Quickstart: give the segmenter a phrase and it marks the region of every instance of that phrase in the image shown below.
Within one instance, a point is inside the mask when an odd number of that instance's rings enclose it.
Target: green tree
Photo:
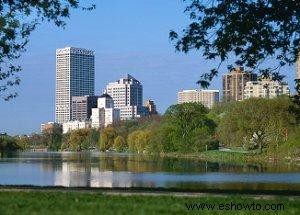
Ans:
[[[246,148],[263,150],[263,148],[270,147],[278,147],[278,144],[286,139],[289,129],[295,124],[296,120],[295,114],[291,111],[291,107],[294,105],[289,97],[285,96],[273,99],[250,99],[235,103],[233,105],[225,114],[221,119],[218,129],[218,136],[221,143],[227,146],[243,146]]]
[[[12,137],[5,135],[4,136],[0,136],[0,153],[6,152],[19,150],[22,149],[18,144],[16,139]]]
[[[135,144],[136,148],[139,153],[141,153],[145,152],[148,147],[147,146],[149,145],[150,141],[150,137],[151,131],[147,130],[148,131],[140,131],[138,135],[137,136]]]
[[[165,114],[165,124],[166,122],[169,132],[169,143],[174,144],[175,151],[180,151],[182,152],[191,151],[194,145],[196,140],[201,140],[196,136],[200,137],[199,131],[201,131],[201,135],[205,135],[203,134],[204,129],[207,133],[205,136],[208,138],[213,134],[216,126],[213,120],[209,119],[207,115],[209,111],[202,104],[192,103],[185,103],[183,104],[174,105],[168,108]]]
[[[138,151],[137,144],[136,145],[138,136],[139,135],[141,131],[139,130],[135,130],[137,131],[134,131],[128,135],[127,141],[129,150],[132,151]]]
[[[164,143],[163,145],[164,139],[164,132],[161,131],[161,127],[159,124],[156,128],[152,128],[149,132],[150,132],[150,137],[148,145],[147,144],[145,151],[146,149],[147,153],[154,154],[158,154],[169,150],[164,150]]]
[[[42,134],[42,138],[44,139],[44,143],[45,147],[47,147],[51,150],[59,150],[61,148],[62,140],[62,128],[59,126],[54,126],[54,127],[50,129],[44,130]]]
[[[91,10],[95,8],[95,5],[84,6],[79,3],[84,1],[74,0],[41,0],[37,1],[29,0],[4,0],[0,2],[0,11],[1,15],[0,20],[0,96],[6,100],[15,97],[17,94],[13,92],[8,92],[9,87],[20,84],[20,79],[16,74],[21,71],[21,67],[12,62],[21,56],[22,52],[26,51],[26,46],[29,40],[30,35],[36,28],[38,24],[44,21],[53,22],[57,27],[65,27],[65,20],[70,17],[70,13],[71,9],[76,9]]]
[[[117,133],[115,129],[112,127],[106,127],[101,131],[99,141],[99,147],[101,151],[105,151],[109,149],[113,146],[115,138],[117,137]]]
[[[183,30],[183,34],[180,35],[174,31],[170,31],[170,39],[174,41],[176,50],[187,53],[191,50],[201,50],[203,57],[207,60],[219,60],[220,63],[218,67],[214,68],[208,73],[204,73],[198,82],[201,86],[208,87],[209,83],[218,73],[220,65],[224,62],[230,62],[230,58],[234,58],[228,67],[232,68],[233,64],[243,66],[248,70],[265,74],[273,73],[273,77],[280,79],[283,77],[279,75],[280,67],[295,63],[299,55],[300,47],[300,1],[294,1],[263,0],[255,1],[227,0],[208,1],[190,0],[183,0],[188,3],[185,11],[191,19],[191,23]],[[264,64],[265,60],[270,59],[275,59],[276,63],[268,64]]]
[[[30,138],[26,136],[21,136],[17,138],[16,137],[17,144],[21,149],[26,150],[24,149],[29,149],[31,145]]]
[[[64,145],[63,144],[62,149],[66,149],[76,151],[80,151],[88,149],[84,143],[88,137],[90,133],[90,130],[88,129],[80,129],[72,131],[71,131],[65,140],[66,141]]]
[[[119,152],[124,151],[126,147],[126,143],[125,139],[121,136],[117,136],[114,141],[114,146],[113,144],[114,149],[118,151]]]

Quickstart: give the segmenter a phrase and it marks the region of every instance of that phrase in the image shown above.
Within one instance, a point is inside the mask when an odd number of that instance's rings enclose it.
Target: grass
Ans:
[[[289,199],[285,197],[280,197],[272,199],[235,196],[223,197],[194,197],[154,196],[131,195],[127,196],[115,195],[107,195],[99,193],[73,192],[49,191],[0,191],[0,215],[13,214],[49,214],[53,215],[58,214],[70,214],[74,215],[79,214],[136,214],[233,214],[237,215],[244,214],[300,214],[300,198]],[[186,204],[204,203],[211,204],[231,204],[231,202],[234,204],[259,204],[264,207],[267,204],[284,204],[284,210],[263,211],[243,210],[216,210],[214,211],[205,209],[200,211],[198,210],[188,210]]]
[[[283,163],[289,162],[290,163],[298,163],[300,158],[296,157],[293,159],[287,159],[287,154],[281,153],[275,152],[277,153],[268,153],[264,152],[261,154],[246,153],[242,152],[234,151],[227,151],[211,150],[209,151],[202,152],[196,153],[189,153],[185,154],[181,153],[170,153],[162,154],[162,156],[170,157],[187,158],[206,161],[212,162],[235,163],[239,164],[246,163],[253,163],[257,162],[262,163],[268,163],[272,162]]]
[[[240,163],[255,162],[261,162],[268,161],[265,154],[255,154],[255,156],[252,154],[237,152],[231,152],[214,150],[210,150],[210,151],[201,152],[197,153],[190,153],[186,154],[180,153],[167,153],[162,155],[162,156],[173,157],[177,157],[188,158],[207,161],[216,162],[224,162],[237,163],[242,164]]]

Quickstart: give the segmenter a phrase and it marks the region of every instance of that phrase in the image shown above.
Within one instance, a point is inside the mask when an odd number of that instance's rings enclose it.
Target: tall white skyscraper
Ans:
[[[94,52],[89,50],[79,48],[67,47],[66,48],[58,49],[56,51],[56,100],[55,121],[61,124],[67,122],[71,119],[71,106],[72,108],[71,100],[73,96],[77,96],[94,95]]]
[[[115,82],[109,83],[106,88],[106,93],[110,95],[112,98],[114,102],[114,106],[115,108],[120,109],[120,116],[121,120],[131,119],[134,118],[143,116],[145,113],[145,109],[143,106],[143,87],[141,83],[136,79],[132,76],[128,74],[126,77],[120,79]]]

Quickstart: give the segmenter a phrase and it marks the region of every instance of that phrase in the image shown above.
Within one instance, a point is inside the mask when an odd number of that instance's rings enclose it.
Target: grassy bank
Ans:
[[[67,192],[63,192],[55,191],[51,192],[37,191],[31,191],[27,192],[23,191],[18,192],[14,191],[0,191],[0,214],[4,215],[7,214],[76,214],[188,214],[192,213],[199,214],[230,214],[235,213],[236,215],[241,214],[300,214],[300,198],[289,199],[284,197],[272,198],[257,198],[235,196],[223,197],[188,197],[184,196],[180,197],[168,196],[152,196],[130,195],[126,196],[114,195],[107,195],[95,193]],[[234,210],[224,210],[216,209],[221,204],[245,204],[250,205],[254,203],[255,205],[260,204],[263,209],[266,204],[273,205],[278,208],[275,210],[255,210],[247,209],[235,210],[234,206],[229,206]],[[213,211],[206,208],[198,211],[195,207],[194,210],[188,209],[186,204],[201,204],[215,204],[215,210]],[[279,208],[279,204],[284,205]]]
[[[292,163],[297,164],[295,163],[300,163],[300,158],[292,158],[285,154],[281,153],[282,154],[276,153],[273,154],[269,153],[256,154],[252,153],[232,152],[221,151],[215,150],[210,150],[212,151],[208,151],[196,153],[186,153],[188,154],[181,153],[169,153],[161,154],[161,156],[171,157],[186,158],[187,158],[206,161],[213,162],[236,163],[240,164],[243,163],[253,163],[257,162],[262,163]]]

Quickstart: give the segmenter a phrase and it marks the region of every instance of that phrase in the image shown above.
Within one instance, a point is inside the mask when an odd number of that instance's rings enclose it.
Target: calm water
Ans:
[[[240,165],[204,162],[174,158],[166,158],[128,154],[108,153],[88,152],[84,153],[54,152],[22,152],[0,158],[0,185],[27,185],[50,186],[81,187],[142,187],[185,188],[189,189],[206,188],[215,188],[228,189],[232,188],[249,189],[283,189],[300,190],[300,166],[294,166],[286,164],[277,165],[273,164],[268,165],[254,164]]]

